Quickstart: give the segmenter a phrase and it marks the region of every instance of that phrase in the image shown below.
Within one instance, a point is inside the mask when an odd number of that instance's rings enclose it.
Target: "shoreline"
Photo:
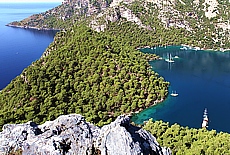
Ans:
[[[221,48],[220,50],[209,49],[201,48],[196,46],[192,46],[184,44],[180,44],[182,45],[166,45],[169,46],[181,46],[182,48],[185,47],[191,50],[201,51],[202,49],[202,51],[217,52],[230,52],[230,49],[225,49]],[[140,109],[134,112],[131,112],[127,114],[132,117],[137,114],[138,114],[144,110],[154,106],[161,103],[165,101],[168,96],[167,94],[166,98],[162,98],[161,100],[157,100],[153,102],[153,104],[148,107],[147,107],[144,109]],[[151,49],[155,48],[153,49],[160,47],[164,47],[163,45],[160,45],[156,46],[146,46],[136,47],[136,50],[139,50],[147,48]],[[158,59],[161,57],[156,58]]]
[[[147,45],[142,47],[143,46],[139,47],[136,47],[137,50],[139,50],[143,48],[154,48],[158,47],[171,46],[181,46],[186,47],[190,49],[199,50],[209,51],[222,52],[230,52],[230,48],[224,49],[225,48],[220,48],[220,50],[214,49],[207,49],[195,46],[185,45],[187,44],[182,44],[180,45],[165,45],[151,46]],[[51,30],[56,31],[60,31],[63,29],[47,28],[41,28],[26,26],[21,26],[15,25],[8,23],[10,24],[6,24],[5,26],[17,28],[27,29],[31,29],[41,31],[39,30],[50,31],[50,30],[53,31]]]
[[[155,100],[151,106],[150,104],[150,106],[145,108],[145,109],[140,109],[134,112],[127,113],[128,116],[132,117],[134,115],[139,113],[144,110],[151,107],[156,106],[156,105],[161,103],[164,102],[167,97],[165,98],[160,99],[162,100]]]
[[[10,24],[6,24],[5,26],[16,28],[29,29],[31,29],[41,31],[61,31],[61,29],[47,28],[41,28],[26,26],[21,26]]]
[[[230,52],[230,49],[219,48],[221,49],[219,50],[211,49],[207,49],[198,47],[194,46],[196,47],[184,44],[182,44],[180,45],[188,48],[191,49],[199,50],[208,51],[221,52]]]
[[[187,44],[183,44],[179,45],[166,45],[166,47],[171,46],[179,46],[186,47],[190,49],[197,50],[209,51],[220,52],[230,52],[230,48],[225,48],[227,49],[221,48],[219,49],[221,50],[213,49],[208,49],[195,46],[185,45]],[[149,46],[137,47],[136,49],[138,50],[146,48],[151,48],[164,47],[164,45],[159,45],[157,46]]]

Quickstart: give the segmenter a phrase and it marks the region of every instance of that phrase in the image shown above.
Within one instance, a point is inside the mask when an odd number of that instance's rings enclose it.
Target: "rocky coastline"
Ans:
[[[107,155],[145,155],[171,155],[172,153],[170,149],[165,147],[161,147],[154,136],[142,128],[134,126],[130,123],[130,117],[123,115],[120,116],[113,122],[100,128],[92,124],[85,121],[84,117],[78,114],[61,115],[55,121],[48,121],[43,124],[39,125],[33,122],[29,122],[22,124],[8,124],[4,125],[3,130],[0,134],[0,154],[8,154],[17,152],[21,152],[23,155],[34,154],[47,154],[60,155],[64,154],[69,155],[75,154],[84,155],[96,154]]]
[[[41,28],[26,26],[22,26],[11,24],[6,24],[5,26],[17,28],[28,29],[38,30],[42,30],[47,31],[47,30],[60,31],[61,29],[47,28]]]

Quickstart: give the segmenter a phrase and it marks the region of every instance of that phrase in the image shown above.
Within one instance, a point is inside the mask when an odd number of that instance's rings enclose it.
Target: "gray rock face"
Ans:
[[[23,150],[23,154],[51,154],[55,155],[64,154],[92,154],[93,146],[93,137],[99,133],[99,128],[94,126],[91,124],[86,122],[84,118],[80,115],[75,114],[65,115],[59,117],[53,121],[49,121],[39,126],[32,122],[30,122],[20,125],[4,125],[3,131],[0,135],[0,153],[8,153],[13,150],[14,151],[21,149]]]
[[[114,2],[110,5],[110,7],[103,11],[98,14],[91,22],[89,26],[94,30],[98,32],[104,31],[104,30],[106,27],[106,23],[111,22],[115,22],[121,19],[122,18],[126,19],[126,20],[136,24],[137,25],[143,28],[150,30],[152,30],[152,28],[148,25],[144,25],[140,19],[134,14],[132,10],[129,9],[125,6],[120,4],[119,0],[116,2],[112,1]],[[127,4],[132,2],[132,0],[128,0],[124,3],[128,3]],[[101,20],[104,20],[103,25],[101,21]],[[116,4],[117,3],[119,4]]]
[[[76,114],[72,114],[68,115],[59,116],[55,121],[48,121],[40,126],[32,122],[17,125],[13,124],[12,125],[8,124],[4,125],[3,130],[0,134],[0,154],[7,154],[21,149],[23,155],[35,154],[70,155],[74,154],[83,155],[97,154],[108,155],[136,155],[140,154],[147,155],[151,154],[156,155],[166,155],[171,154],[171,151],[167,148],[160,147],[155,138],[148,132],[138,127],[131,125],[129,117],[125,116],[119,116],[115,121],[108,125],[102,127],[101,129],[85,121],[83,116]]]
[[[97,139],[96,147],[98,147],[101,152],[102,155],[108,155],[106,154],[113,155],[125,155],[123,154],[130,155],[141,155],[139,154],[146,155],[160,155],[167,154],[167,152],[171,154],[170,150],[164,153],[162,149],[154,137],[148,132],[139,127],[134,126],[130,124],[130,118],[126,116],[119,116],[115,121],[108,125],[103,126],[101,129],[100,134]]]

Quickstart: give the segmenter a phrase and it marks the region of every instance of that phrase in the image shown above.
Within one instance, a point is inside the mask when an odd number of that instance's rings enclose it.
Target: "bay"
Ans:
[[[151,118],[154,120],[162,120],[171,124],[175,123],[193,128],[201,128],[201,126],[204,108],[208,108],[209,118],[209,125],[208,130],[213,130],[228,132],[230,133],[230,123],[229,125],[230,110],[230,52],[224,52],[204,51],[191,49],[181,50],[181,46],[170,46],[166,47],[159,47],[155,49],[146,48],[141,50],[144,52],[151,53],[155,53],[161,56],[162,60],[153,61],[149,63],[153,68],[153,70],[159,73],[166,80],[170,82],[169,95],[172,91],[176,91],[179,95],[176,97],[168,96],[164,102],[144,110],[138,114],[134,115],[132,119],[135,123],[140,124]],[[165,59],[171,54],[174,61],[173,63],[168,63]],[[175,58],[176,55],[180,58]]]
[[[25,29],[9,27],[5,26],[7,24],[13,21],[19,21],[33,14],[44,12],[61,4],[57,3],[0,3],[0,90],[4,88],[13,79],[17,76],[28,66],[34,61],[40,58],[43,53],[50,43],[52,42],[55,35],[56,31],[41,31],[29,29]]]

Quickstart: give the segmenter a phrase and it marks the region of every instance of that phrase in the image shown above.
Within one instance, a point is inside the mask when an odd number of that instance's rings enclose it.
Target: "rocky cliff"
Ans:
[[[97,13],[107,8],[110,3],[108,0],[97,0],[99,1],[91,0],[64,0],[61,5],[58,6],[45,12],[37,14],[35,14],[21,21],[15,21],[8,24],[6,25],[8,26],[12,26],[24,28],[43,29],[47,30],[48,29],[60,29],[67,28],[63,25],[67,24],[66,25],[70,26],[82,16],[87,17]]]
[[[230,2],[228,1],[219,2],[216,0],[207,0],[203,1],[197,0],[192,1],[174,0],[97,0],[99,1],[91,0],[66,0],[60,5],[55,8],[39,14],[33,15],[21,21],[8,24],[10,26],[14,26],[27,28],[44,29],[65,29],[75,24],[80,21],[88,24],[92,28],[97,31],[104,31],[107,27],[108,23],[119,21],[128,21],[133,23],[144,29],[156,31],[161,27],[165,27],[163,31],[168,30],[179,29],[185,34],[184,37],[187,37],[191,46],[197,46],[206,49],[217,49],[223,51],[228,50],[229,46],[229,31],[230,33],[229,14]],[[182,32],[175,32],[178,34]],[[160,44],[164,44],[161,41]]]
[[[101,128],[95,126],[85,121],[83,116],[76,114],[70,114],[68,115],[62,115],[53,121],[49,121],[41,125],[37,125],[35,122],[30,122],[23,124],[8,124],[4,125],[3,130],[0,134],[0,154],[8,154],[14,152],[21,151],[23,155],[30,154],[50,154],[54,155],[69,154],[88,154],[116,155],[137,155],[141,154],[146,155],[167,155],[171,154],[170,149],[160,146],[154,137],[148,132],[139,127],[134,126],[130,124],[130,120],[128,116],[119,116],[115,121],[108,125],[106,125]]]

